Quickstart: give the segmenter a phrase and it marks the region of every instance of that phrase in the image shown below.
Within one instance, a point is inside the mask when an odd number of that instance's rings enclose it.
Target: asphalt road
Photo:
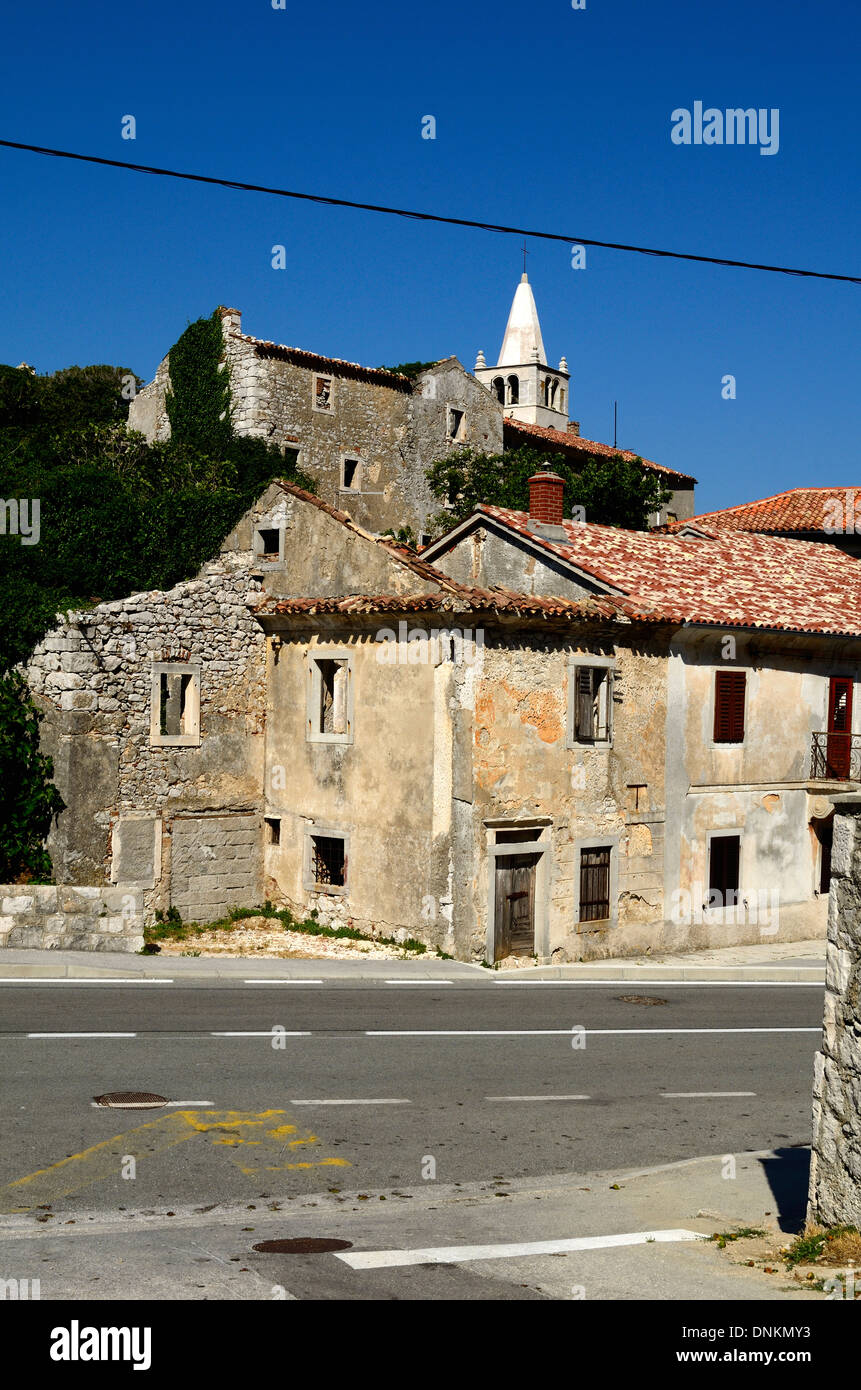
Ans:
[[[822,986],[654,986],[663,1005],[621,1002],[635,985],[505,984],[492,980],[466,984],[180,985],[13,985],[0,988],[3,1064],[0,1210],[105,1210],[230,1201],[267,1195],[416,1184],[430,1173],[444,1183],[502,1182],[545,1175],[656,1165],[698,1156],[797,1145],[809,1141],[812,1068],[821,1024]],[[152,1090],[175,1105],[147,1113],[96,1109],[92,1097],[115,1090]],[[132,1036],[63,1037],[82,1033]]]

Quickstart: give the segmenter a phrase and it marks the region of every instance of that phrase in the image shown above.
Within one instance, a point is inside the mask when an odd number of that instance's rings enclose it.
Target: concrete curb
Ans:
[[[154,981],[171,979],[177,982],[284,980],[320,979],[329,982],[364,980],[379,983],[388,980],[470,983],[485,983],[495,988],[559,983],[578,984],[637,983],[642,990],[672,983],[705,984],[824,984],[824,963],[801,962],[774,964],[767,961],[723,966],[716,964],[663,965],[612,961],[532,968],[519,971],[493,971],[476,964],[444,960],[372,961],[215,957],[203,958],[167,957],[107,952],[75,952],[14,949],[0,951],[0,981],[72,979]]]

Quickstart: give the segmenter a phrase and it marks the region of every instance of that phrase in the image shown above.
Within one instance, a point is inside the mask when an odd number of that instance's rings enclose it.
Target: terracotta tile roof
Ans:
[[[791,534],[824,532],[827,525],[834,527],[837,508],[839,519],[845,514],[854,527],[856,489],[831,487],[799,487],[769,497],[695,516],[688,520],[669,523],[664,529],[673,533],[686,526],[693,526],[710,533],[727,530],[787,535]],[[858,501],[861,505],[861,488],[857,488]]]
[[[668,482],[676,481],[679,485],[692,486],[698,481],[691,476],[644,458],[628,450],[618,449],[600,442],[586,439],[578,435],[509,418],[503,418],[504,430],[544,440],[562,452],[608,456],[618,454],[631,463],[639,457],[645,467],[667,478]]]
[[[614,601],[603,596],[583,600],[530,595],[515,592],[501,586],[485,589],[460,583],[422,559],[407,547],[367,532],[348,515],[291,482],[278,479],[278,485],[287,493],[325,512],[347,528],[386,551],[396,562],[425,582],[435,587],[435,592],[415,594],[355,594],[343,596],[277,597],[268,594],[252,611],[263,618],[268,614],[352,614],[382,612],[405,613],[428,611],[477,612],[500,615],[507,614],[548,618],[564,616],[619,621],[628,621]]]
[[[307,350],[276,343],[270,340],[261,340],[246,334],[237,334],[237,338],[253,346],[264,356],[275,356],[294,361],[300,366],[329,372],[333,375],[365,380],[408,393],[413,391],[413,380],[403,375],[380,368],[369,368],[360,364],[315,353]]]
[[[314,615],[323,614],[354,615],[384,613],[399,614],[414,614],[423,612],[462,613],[543,618],[573,618],[606,621],[628,621],[613,600],[604,598],[578,600],[516,593],[500,587],[488,589],[456,585],[456,592],[418,595],[361,594],[338,597],[293,597],[281,599],[269,595],[255,610],[256,615]]]
[[[493,518],[578,567],[582,571],[617,590],[612,602],[631,618],[682,623],[861,636],[861,562],[830,545],[736,532],[711,538],[692,538],[652,532],[637,532],[565,521],[566,541],[551,541],[528,529],[528,514],[483,504],[476,512]]]

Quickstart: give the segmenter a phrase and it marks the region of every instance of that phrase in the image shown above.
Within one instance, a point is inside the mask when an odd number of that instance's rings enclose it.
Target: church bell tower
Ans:
[[[570,404],[567,362],[564,355],[555,369],[547,365],[539,318],[531,286],[524,271],[513,300],[497,365],[487,366],[483,352],[479,351],[474,371],[476,378],[496,395],[506,417],[563,431],[567,430]]]

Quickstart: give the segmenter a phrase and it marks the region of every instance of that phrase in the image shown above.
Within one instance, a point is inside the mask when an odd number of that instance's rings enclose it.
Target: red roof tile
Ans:
[[[861,636],[861,563],[833,546],[740,532],[703,538],[624,530],[565,520],[566,541],[551,541],[528,529],[528,514],[483,504],[476,512],[492,517],[621,593],[612,601],[632,618],[710,625]]]
[[[628,450],[620,449],[570,433],[505,417],[504,429],[543,439],[564,453],[610,456],[619,455],[631,463],[639,458],[646,468],[682,485],[693,486],[697,480],[691,476],[646,459]]]
[[[516,593],[500,587],[485,589],[456,585],[456,592],[418,595],[361,594],[338,597],[292,597],[281,599],[269,595],[255,610],[256,615],[307,615],[330,614],[347,615],[383,613],[410,614],[423,612],[474,613],[548,618],[560,617],[616,621],[627,621],[614,600],[600,597],[580,600]]]
[[[723,530],[754,532],[769,534],[789,534],[825,532],[827,525],[831,527],[830,535],[847,519],[853,528],[855,523],[856,489],[831,487],[799,487],[769,497],[695,516],[688,520],[669,523],[665,529],[674,532],[686,526],[693,526],[711,533]],[[861,487],[856,491],[861,508]]]
[[[246,334],[238,334],[238,338],[256,348],[262,356],[280,357],[307,368],[318,368],[333,375],[365,380],[407,393],[413,391],[413,380],[404,375],[381,368],[369,368],[356,363],[319,354],[303,349],[276,343],[270,340],[261,340]]]

